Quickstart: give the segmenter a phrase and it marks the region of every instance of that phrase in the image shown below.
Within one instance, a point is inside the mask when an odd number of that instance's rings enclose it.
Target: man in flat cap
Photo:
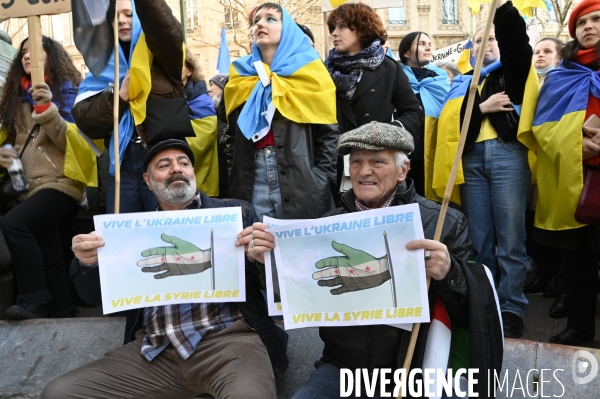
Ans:
[[[372,209],[415,203],[419,205],[425,239],[410,241],[405,247],[410,250],[424,249],[426,273],[432,280],[429,296],[431,315],[437,298],[442,300],[454,331],[465,331],[469,338],[464,367],[479,368],[477,390],[479,397],[488,397],[488,369],[493,379],[494,371],[500,374],[503,352],[503,338],[494,289],[484,267],[468,261],[474,257],[468,233],[467,221],[462,213],[454,209],[448,209],[440,241],[432,241],[441,206],[416,194],[413,181],[406,178],[410,167],[408,156],[414,148],[412,135],[401,126],[372,122],[341,135],[336,152],[341,156],[350,154],[350,176],[353,188],[342,195],[342,206],[324,215],[329,216]],[[388,325],[344,327],[320,327],[320,336],[324,343],[322,358],[315,363],[316,370],[294,395],[292,399],[319,398],[336,398],[340,396],[340,369],[367,369],[371,377],[375,369],[402,369],[411,333]],[[257,223],[242,232],[252,239],[253,246],[248,249],[248,256],[263,262],[263,253],[274,248],[273,237],[264,231],[265,225]],[[432,345],[437,339],[428,337],[430,323],[425,323],[421,327],[411,368],[434,367],[429,362]],[[390,393],[394,386],[393,381],[388,387]]]
[[[126,311],[125,345],[108,352],[105,356],[62,375],[49,382],[40,394],[40,399],[97,398],[191,398],[207,393],[216,398],[276,398],[275,377],[283,375],[288,363],[282,336],[267,314],[266,305],[260,291],[260,273],[254,261],[246,260],[246,302],[234,303],[200,303],[154,306]],[[144,179],[160,204],[156,211],[241,207],[244,228],[258,220],[253,209],[246,201],[213,199],[195,188],[194,155],[186,141],[170,139],[158,143],[149,150],[144,162]],[[74,236],[72,249],[76,257],[71,266],[71,276],[79,295],[88,303],[102,304],[99,276],[98,248],[105,246],[103,239],[92,233]],[[170,262],[154,267],[144,267],[141,272],[169,271],[153,277],[162,278],[172,271]],[[177,238],[167,236],[164,240],[175,245]]]

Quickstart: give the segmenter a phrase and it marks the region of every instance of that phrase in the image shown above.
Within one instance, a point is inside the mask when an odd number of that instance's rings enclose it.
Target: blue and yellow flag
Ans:
[[[225,104],[227,116],[241,105],[245,103],[238,119],[238,125],[246,138],[257,142],[269,132],[275,108],[286,118],[297,123],[328,124],[337,124],[336,111],[335,86],[318,53],[314,50],[304,34],[283,8],[281,39],[277,50],[270,67],[262,62],[260,51],[254,42],[252,46],[252,54],[234,61],[230,68],[229,82],[225,88]]]
[[[412,89],[415,94],[419,94],[423,105],[425,115],[424,126],[425,196],[431,200],[441,201],[432,188],[433,170],[433,164],[435,151],[437,140],[437,125],[444,101],[446,98],[450,89],[450,84],[447,72],[429,62],[426,68],[435,72],[439,76],[433,77],[428,77],[419,82],[414,73],[411,67],[401,64],[409,80]]]
[[[468,72],[473,69],[473,65],[475,64],[475,58],[472,54],[472,49],[473,45],[471,39],[469,39],[460,55],[459,59],[458,59],[456,64],[459,70],[462,74],[466,74]]]
[[[533,8],[539,8],[548,9],[547,2],[544,0],[512,0],[514,7],[518,9],[521,15],[531,18],[533,14]],[[480,12],[480,3],[491,3],[492,0],[467,0],[468,6],[471,8],[473,16]]]
[[[600,98],[600,73],[574,63],[572,68],[567,68],[561,63],[557,68],[548,73],[541,91],[533,125],[533,132],[538,143],[538,158],[537,173],[539,197],[536,209],[535,226],[547,230],[564,230],[577,228],[585,225],[576,221],[574,217],[583,187],[582,146],[583,135],[582,130],[590,93],[594,96]]]
[[[461,75],[454,78],[452,87],[445,102],[438,122],[437,141],[435,148],[432,183],[435,194],[442,199],[448,181],[460,139],[461,121],[460,111],[472,80],[472,75]],[[535,173],[535,156],[537,145],[532,130],[532,124],[540,86],[538,77],[532,65],[526,82],[523,101],[523,105],[512,105],[519,113],[520,117],[517,134],[517,139],[529,149],[529,161],[532,172],[532,180]],[[451,196],[451,201],[460,205],[460,195],[458,185],[465,183],[461,161]],[[499,60],[482,69],[479,84],[479,91],[482,88],[484,81],[488,74],[501,67]]]
[[[215,108],[211,98],[206,94],[202,94],[188,102],[190,118],[196,136],[186,138],[193,152],[195,160],[195,165],[194,165],[197,189],[202,191],[208,195],[215,197],[219,195],[219,172],[217,142],[217,118]]]

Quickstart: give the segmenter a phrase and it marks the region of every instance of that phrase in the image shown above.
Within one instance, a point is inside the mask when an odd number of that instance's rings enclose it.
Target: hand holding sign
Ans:
[[[157,247],[143,251],[141,255],[149,258],[138,261],[137,266],[157,265],[158,266],[142,267],[142,272],[149,273],[153,273],[167,271],[163,273],[154,275],[154,279],[160,279],[172,276],[200,273],[211,267],[211,249],[203,250],[188,242],[176,237],[162,234],[161,239],[166,242],[175,246],[161,247]]]
[[[368,289],[381,285],[391,278],[386,255],[381,258],[376,258],[366,252],[349,247],[349,246],[332,241],[332,246],[334,250],[343,254],[344,256],[329,257],[316,262],[315,266],[320,269],[325,269],[312,274],[313,279],[318,280],[318,285],[330,287],[341,286],[330,291],[332,295],[338,295],[343,293]],[[334,277],[333,279],[325,280],[319,280],[328,277]]]

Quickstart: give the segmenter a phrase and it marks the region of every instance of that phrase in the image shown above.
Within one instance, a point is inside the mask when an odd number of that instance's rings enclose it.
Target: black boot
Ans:
[[[563,318],[568,316],[568,307],[567,294],[559,294],[556,298],[553,304],[550,309],[549,313],[549,317],[557,319]]]
[[[47,316],[47,307],[44,305],[40,306],[36,305],[23,303],[24,304],[10,306],[6,311],[5,316],[8,320],[18,320],[27,319],[46,318]]]
[[[523,290],[524,293],[527,294],[542,292],[544,290],[547,280],[547,274],[544,266],[539,263],[536,272],[535,270],[535,275],[531,282],[526,285]]]

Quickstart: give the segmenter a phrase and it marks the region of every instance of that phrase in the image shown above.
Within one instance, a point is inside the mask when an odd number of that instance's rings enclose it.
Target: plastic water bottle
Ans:
[[[21,192],[29,189],[29,185],[28,180],[25,175],[21,160],[18,156],[13,158],[13,162],[8,165],[7,169],[11,178],[13,187],[17,192]],[[5,148],[13,149],[12,145],[6,143]]]

